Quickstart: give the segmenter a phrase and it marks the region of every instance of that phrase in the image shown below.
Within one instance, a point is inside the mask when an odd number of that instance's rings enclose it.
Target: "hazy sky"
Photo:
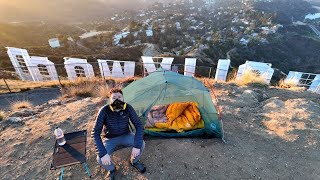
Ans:
[[[101,16],[109,14],[112,8],[117,8],[124,9],[129,8],[140,7],[146,4],[141,0],[0,0],[0,21],[14,21],[37,20],[42,19],[59,20],[63,20],[63,18],[70,19],[79,19],[87,17],[92,17]]]

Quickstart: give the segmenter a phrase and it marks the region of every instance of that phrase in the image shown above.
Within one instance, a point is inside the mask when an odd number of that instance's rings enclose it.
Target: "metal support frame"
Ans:
[[[64,166],[63,168],[62,166],[60,175],[59,180],[63,180],[64,170]]]
[[[84,164],[86,171],[87,175],[91,178],[90,170],[89,169],[86,163],[84,163]]]

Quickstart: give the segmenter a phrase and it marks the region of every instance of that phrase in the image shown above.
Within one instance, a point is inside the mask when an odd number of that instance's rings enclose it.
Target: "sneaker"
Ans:
[[[110,180],[114,180],[115,179],[115,175],[116,169],[115,169],[111,171],[108,171],[107,176],[109,179]]]
[[[146,170],[146,168],[143,163],[142,163],[138,161],[139,162],[133,163],[130,162],[131,165],[137,169],[140,173],[144,173]]]

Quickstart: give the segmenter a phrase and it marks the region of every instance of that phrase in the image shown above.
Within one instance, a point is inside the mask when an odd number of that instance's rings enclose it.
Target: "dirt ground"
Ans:
[[[223,115],[225,137],[226,143],[217,138],[172,138],[168,139],[155,137],[145,137],[146,147],[141,160],[147,167],[147,173],[140,174],[128,164],[130,149],[123,149],[113,153],[113,160],[117,166],[116,179],[227,179],[312,179],[316,180],[320,179],[320,96],[298,90],[280,89],[274,87],[259,89],[251,87],[239,87],[233,84],[215,83],[215,90]],[[1,144],[0,155],[0,169],[1,179],[57,179],[60,174],[59,170],[53,171],[49,170],[54,141],[53,131],[57,125],[67,132],[84,129],[88,130],[87,162],[92,175],[92,179],[106,179],[106,172],[97,165],[94,146],[90,134],[94,121],[94,117],[100,104],[100,98],[89,98],[81,99],[73,98],[52,100],[45,104],[17,112],[5,111],[8,116],[21,117],[20,121],[16,122],[8,120],[3,120],[0,125],[1,130],[0,139]],[[83,165],[75,165],[65,169],[64,179],[90,179],[86,176]]]

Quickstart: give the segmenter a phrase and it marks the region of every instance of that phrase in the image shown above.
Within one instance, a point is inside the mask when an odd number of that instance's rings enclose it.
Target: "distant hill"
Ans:
[[[278,23],[285,24],[291,24],[293,19],[294,22],[295,21],[303,21],[305,17],[306,14],[312,13],[316,13],[318,11],[317,10],[313,8],[311,4],[303,0],[274,0],[273,2],[259,1],[254,3],[254,7],[256,10],[263,11],[274,14],[275,19]]]
[[[113,0],[56,0],[52,1],[34,0],[28,0],[28,3],[21,3],[21,0],[12,0],[3,2],[3,0],[0,0],[0,22],[25,21],[31,21],[48,20],[60,22],[75,22],[82,21],[82,22],[102,19],[111,14],[118,9],[122,10],[127,9],[133,9],[136,7],[140,8],[154,1],[130,0],[121,1]]]

